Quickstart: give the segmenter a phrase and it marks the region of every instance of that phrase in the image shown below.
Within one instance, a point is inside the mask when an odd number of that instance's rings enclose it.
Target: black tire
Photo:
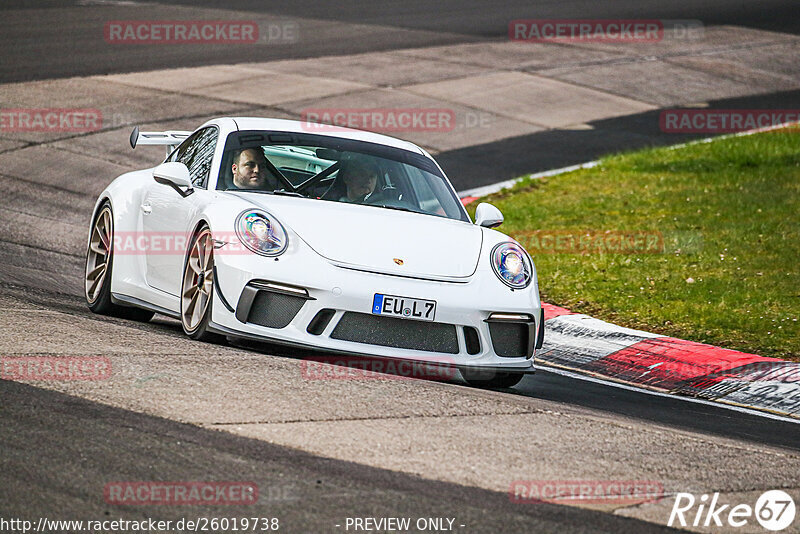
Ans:
[[[92,221],[89,245],[87,248],[84,287],[84,295],[88,307],[93,313],[121,318],[146,322],[153,318],[154,312],[134,307],[120,306],[113,303],[111,297],[111,276],[113,268],[113,214],[111,204],[107,201],[103,203]],[[101,265],[105,265],[101,274],[96,274]]]
[[[208,225],[204,225],[197,230],[192,239],[185,259],[182,277],[180,300],[180,317],[183,330],[188,337],[195,340],[219,344],[226,344],[225,336],[209,331],[209,327],[212,311],[214,290],[213,265],[213,240]],[[193,283],[197,294],[191,294],[199,299],[205,296],[206,300],[198,317],[195,308],[199,303],[195,302],[193,308],[191,304],[192,298],[186,296],[192,288]],[[196,256],[199,251],[198,247],[201,240],[211,240],[211,246],[205,248],[209,258],[203,263],[204,259]],[[196,268],[201,269],[198,273]]]
[[[468,370],[462,369],[461,374],[465,381],[472,386],[482,388],[510,388],[518,384],[524,376],[524,373],[502,372],[490,370]]]

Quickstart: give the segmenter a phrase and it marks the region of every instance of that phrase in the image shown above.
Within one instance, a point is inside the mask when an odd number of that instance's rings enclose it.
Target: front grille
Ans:
[[[496,354],[502,357],[524,357],[528,356],[528,344],[529,328],[528,324],[523,323],[501,322],[490,322],[489,327],[493,347]]]
[[[459,352],[458,343],[455,325],[450,324],[419,321],[352,312],[345,312],[333,331],[330,338],[340,340],[405,349],[455,354]]]
[[[293,320],[302,307],[306,300],[301,297],[268,291],[260,290],[257,294],[254,299],[247,318],[247,322],[270,328],[284,328]]]

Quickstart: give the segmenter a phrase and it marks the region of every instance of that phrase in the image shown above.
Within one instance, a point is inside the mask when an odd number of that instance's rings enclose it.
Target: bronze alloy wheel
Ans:
[[[214,241],[211,231],[207,226],[203,226],[194,237],[185,263],[181,287],[180,316],[184,332],[192,338],[198,340],[220,342],[225,338],[208,331],[208,325],[210,321],[214,288]]]

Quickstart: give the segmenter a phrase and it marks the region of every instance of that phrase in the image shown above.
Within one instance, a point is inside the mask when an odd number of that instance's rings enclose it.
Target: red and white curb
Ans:
[[[566,309],[545,304],[545,342],[536,359],[537,366],[562,369],[659,392],[702,399],[800,419],[800,364],[741,352],[622,327],[582,314],[573,314]]]
[[[574,373],[658,393],[721,403],[733,407],[752,409],[771,414],[800,419],[800,364],[722,348],[622,327],[582,314],[574,314],[566,309],[543,303],[545,311],[545,343],[536,356],[536,366]],[[516,179],[459,192],[460,201],[466,205],[484,196],[512,186],[520,180]],[[675,148],[727,138],[754,134],[791,126],[797,123],[779,125],[694,141],[670,147]],[[599,161],[591,162],[529,175],[532,180],[596,166]]]

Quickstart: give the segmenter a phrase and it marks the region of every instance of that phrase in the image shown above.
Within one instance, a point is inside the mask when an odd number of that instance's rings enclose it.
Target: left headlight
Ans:
[[[532,270],[531,261],[527,253],[518,244],[511,242],[497,244],[493,249],[491,255],[491,262],[495,273],[501,281],[510,287],[516,289],[521,289],[528,286],[532,278]]]
[[[236,233],[241,242],[249,249],[258,254],[268,256],[276,256],[281,254],[285,251],[288,244],[287,232],[275,217],[261,210],[247,210],[239,215],[235,224]]]

